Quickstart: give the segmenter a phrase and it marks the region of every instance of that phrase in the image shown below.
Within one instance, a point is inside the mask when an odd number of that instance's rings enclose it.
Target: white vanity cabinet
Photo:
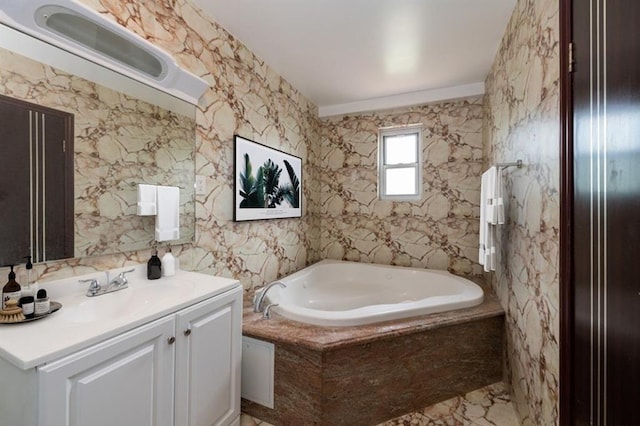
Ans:
[[[177,313],[175,392],[175,426],[183,426],[226,425],[239,420],[240,408],[241,355],[242,288],[238,288],[233,292],[205,301]]]
[[[38,396],[38,425],[43,426],[147,426],[172,426],[229,425],[239,421],[240,404],[241,326],[242,290],[239,286],[70,355],[37,368]]]
[[[169,343],[170,339],[175,340],[175,319],[173,315],[143,326],[59,360],[38,368],[39,396],[39,426],[85,425],[100,426],[127,425],[154,426],[173,426],[174,345]]]

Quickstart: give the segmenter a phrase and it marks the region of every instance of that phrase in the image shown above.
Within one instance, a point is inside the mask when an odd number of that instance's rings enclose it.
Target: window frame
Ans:
[[[422,200],[422,169],[423,171],[422,162],[423,128],[422,124],[416,124],[399,127],[383,128],[379,130],[378,145],[378,199],[383,200],[408,201]],[[411,135],[417,133],[416,156],[416,163],[389,164],[385,164],[386,142],[386,138],[390,137],[406,135]],[[390,169],[411,169],[412,167],[415,171],[416,180],[415,184],[416,192],[408,194],[386,194],[386,171]]]

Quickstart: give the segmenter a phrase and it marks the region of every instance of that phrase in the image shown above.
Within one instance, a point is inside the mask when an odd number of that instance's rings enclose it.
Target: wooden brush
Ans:
[[[0,323],[14,323],[23,321],[25,318],[22,308],[17,306],[17,301],[12,299],[6,302],[6,306],[4,310],[0,310]]]

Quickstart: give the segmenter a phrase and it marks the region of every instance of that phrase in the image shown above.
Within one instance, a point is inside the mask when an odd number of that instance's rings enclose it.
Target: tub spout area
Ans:
[[[265,307],[262,318],[263,320],[267,320],[271,319],[271,308],[278,306],[278,304],[276,303],[274,303],[267,305],[266,308]]]
[[[261,306],[268,291],[273,287],[277,285],[281,286],[282,288],[286,288],[285,284],[279,281],[276,281],[271,283],[262,289],[256,292],[253,299],[253,312],[257,313],[264,312]]]

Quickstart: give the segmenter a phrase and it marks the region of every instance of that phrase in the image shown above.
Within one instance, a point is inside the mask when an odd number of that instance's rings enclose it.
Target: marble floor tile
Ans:
[[[458,397],[433,405],[422,410],[383,423],[377,426],[519,426],[514,408],[511,403],[508,392],[504,383],[499,382]],[[241,420],[241,426],[272,426],[268,423],[264,422],[242,413]]]

